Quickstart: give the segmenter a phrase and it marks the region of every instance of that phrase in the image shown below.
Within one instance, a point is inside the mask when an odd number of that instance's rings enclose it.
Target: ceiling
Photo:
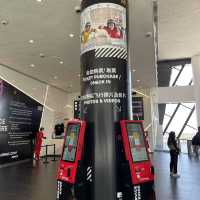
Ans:
[[[80,52],[79,37],[80,15],[75,12],[74,7],[80,4],[80,0],[43,0],[39,2],[36,0],[0,0],[0,21],[6,20],[9,23],[6,25],[0,24],[0,63],[22,73],[62,89],[68,92],[75,92],[80,90],[79,71],[80,73],[80,59],[79,50]],[[153,32],[152,2],[148,0],[137,0],[133,1],[129,1],[130,5],[130,61],[132,68],[136,70],[133,74],[134,83],[134,87],[151,87],[156,85],[156,75],[154,55],[154,41],[152,37],[145,37],[147,32]],[[166,34],[160,38],[164,43],[167,38]],[[164,52],[160,55],[168,56]],[[74,34],[74,37],[70,37],[70,34]]]
[[[200,25],[199,21],[200,17],[200,0],[158,0],[158,7],[159,15],[158,22],[159,32],[158,30],[159,58],[160,60],[164,60],[184,58],[190,58],[195,55],[200,53]]]

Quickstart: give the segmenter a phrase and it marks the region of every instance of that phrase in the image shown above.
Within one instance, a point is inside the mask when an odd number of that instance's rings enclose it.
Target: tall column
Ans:
[[[129,119],[129,112],[130,88],[129,86],[127,58],[127,0],[82,0],[81,25],[81,86],[82,108],[82,119],[86,120],[89,129],[89,135],[91,139],[92,151],[91,151],[93,170],[93,195],[92,200],[115,200],[117,197],[116,164],[116,137],[119,130],[119,121],[122,119]]]
[[[200,55],[195,55],[197,56],[192,57],[192,65],[193,69],[194,85],[194,93],[196,102],[196,106],[197,122],[198,126],[200,126]]]

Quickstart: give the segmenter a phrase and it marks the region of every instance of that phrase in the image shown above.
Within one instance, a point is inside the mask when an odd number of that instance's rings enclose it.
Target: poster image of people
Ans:
[[[81,54],[82,54],[88,51],[101,47],[124,48],[126,49],[126,9],[123,7],[119,5],[111,3],[101,3],[103,4],[98,4],[91,6],[87,8],[82,12],[81,19]]]

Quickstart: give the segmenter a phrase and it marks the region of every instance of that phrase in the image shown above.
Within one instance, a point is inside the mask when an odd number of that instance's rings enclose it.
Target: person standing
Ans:
[[[198,158],[198,153],[200,145],[200,127],[198,127],[198,131],[194,137],[192,139],[193,151]]]
[[[175,178],[179,178],[181,176],[177,174],[178,157],[180,150],[177,144],[175,132],[173,132],[173,131],[169,133],[168,142],[167,142],[169,150],[170,150],[170,175]]]
[[[36,133],[35,148],[34,152],[35,156],[35,159],[38,160],[40,159],[40,153],[42,144],[42,140],[47,138],[44,136],[44,131],[43,133],[44,129],[42,126],[39,131]]]

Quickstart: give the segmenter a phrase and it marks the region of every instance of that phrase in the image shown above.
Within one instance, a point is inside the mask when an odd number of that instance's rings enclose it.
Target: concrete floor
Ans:
[[[33,164],[30,162],[14,166],[0,169],[0,199],[5,200],[56,200],[56,176],[58,164],[60,162],[51,162],[47,165],[40,163],[39,165]],[[154,160],[155,160],[156,178],[156,186],[157,200],[196,200],[200,199],[200,161],[193,158],[189,159],[187,155],[181,155],[179,159],[179,171],[181,175],[181,178],[176,180],[169,177],[169,155],[166,153],[155,153]]]

